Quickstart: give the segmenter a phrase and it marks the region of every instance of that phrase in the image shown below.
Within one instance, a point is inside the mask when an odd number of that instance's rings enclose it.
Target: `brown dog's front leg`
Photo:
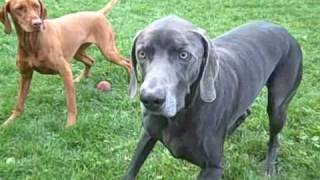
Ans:
[[[156,143],[156,140],[149,135],[144,129],[140,138],[139,142],[134,155],[129,166],[128,171],[125,177],[124,176],[124,180],[134,180],[137,175],[138,172],[145,160],[153,148]]]
[[[75,95],[75,91],[74,87],[72,71],[71,70],[70,65],[65,65],[65,68],[59,72],[63,80],[65,88],[66,102],[67,102],[68,116],[66,127],[69,127],[75,124],[76,120],[77,111]]]
[[[20,83],[19,87],[17,100],[15,108],[12,113],[10,117],[2,124],[2,127],[6,127],[12,122],[19,116],[22,114],[24,108],[24,104],[28,94],[30,85],[31,84],[32,76],[33,72],[31,70],[30,72],[24,73],[21,74]]]

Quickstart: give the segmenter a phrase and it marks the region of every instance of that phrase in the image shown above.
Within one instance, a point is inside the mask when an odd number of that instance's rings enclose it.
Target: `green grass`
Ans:
[[[76,85],[78,114],[77,124],[74,128],[68,129],[63,128],[66,121],[66,108],[64,90],[59,76],[44,76],[36,73],[33,79],[31,90],[26,103],[24,114],[9,128],[0,130],[0,179],[116,179],[120,179],[126,171],[128,164],[136,146],[141,126],[139,102],[130,100],[127,95],[127,78],[124,70],[104,60],[101,54],[94,48],[90,48],[90,54],[97,60],[91,72],[91,77]],[[108,17],[117,33],[117,44],[122,54],[129,57],[130,47],[135,33],[154,20],[169,14],[177,14],[190,20],[195,24],[207,30],[211,37],[217,36],[228,30],[251,20],[265,19],[283,25],[297,38],[303,48],[304,56],[304,72],[303,81],[296,96],[290,104],[288,122],[281,135],[281,151],[279,157],[279,174],[276,179],[287,180],[316,180],[320,178],[320,59],[320,6],[318,0],[293,0],[289,1],[279,0],[196,0],[164,0],[160,1],[130,0],[122,0]],[[226,141],[225,152],[225,164],[224,179],[233,180],[256,180],[265,179],[261,160],[265,155],[268,132],[268,123],[265,111],[266,100],[264,91],[253,106],[253,113],[231,138]],[[17,46],[15,33],[7,37],[0,28],[0,124],[9,116],[15,102],[19,75],[15,66],[15,55]],[[162,145],[158,144],[147,160],[139,174],[139,179],[195,179],[199,169],[191,164],[181,160],[174,159]],[[80,0],[70,0],[66,1],[56,0],[46,0],[50,18],[58,17],[65,14],[82,10],[96,10],[102,7],[107,0],[84,1]],[[113,86],[112,92],[100,93],[95,90],[95,85],[101,80],[109,80]],[[80,63],[73,61],[74,74],[78,74],[83,67]]]

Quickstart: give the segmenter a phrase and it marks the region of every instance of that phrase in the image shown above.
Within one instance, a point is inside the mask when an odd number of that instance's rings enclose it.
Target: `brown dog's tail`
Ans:
[[[112,0],[107,4],[103,7],[103,8],[98,11],[99,12],[103,14],[109,13],[113,7],[118,1],[119,0]]]

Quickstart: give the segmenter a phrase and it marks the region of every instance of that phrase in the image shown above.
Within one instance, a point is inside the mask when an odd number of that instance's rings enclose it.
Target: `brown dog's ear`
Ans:
[[[201,37],[203,43],[204,49],[204,53],[202,69],[200,83],[200,95],[202,100],[206,102],[213,102],[216,98],[216,94],[215,81],[217,77],[219,70],[219,60],[217,57],[214,47],[204,30],[200,29],[195,30],[194,32]]]
[[[136,95],[138,87],[137,76],[137,67],[136,50],[136,44],[137,40],[140,35],[142,31],[139,31],[136,35],[134,39],[133,44],[131,50],[131,61],[133,68],[133,70],[131,72],[129,88],[129,94],[130,98],[134,98],[135,94]]]
[[[47,10],[42,0],[39,0],[41,12],[40,13],[40,17],[42,20],[42,21],[47,18]]]
[[[10,34],[12,30],[11,25],[11,24],[8,13],[9,13],[10,3],[11,2],[6,2],[6,4],[5,5],[1,7],[0,12],[0,20],[4,25],[4,31],[6,34]]]

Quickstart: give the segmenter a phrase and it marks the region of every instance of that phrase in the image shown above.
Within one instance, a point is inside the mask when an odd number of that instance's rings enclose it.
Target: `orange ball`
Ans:
[[[109,91],[111,88],[111,84],[107,81],[100,81],[97,85],[97,87],[96,87],[98,91],[105,92],[105,91]]]

